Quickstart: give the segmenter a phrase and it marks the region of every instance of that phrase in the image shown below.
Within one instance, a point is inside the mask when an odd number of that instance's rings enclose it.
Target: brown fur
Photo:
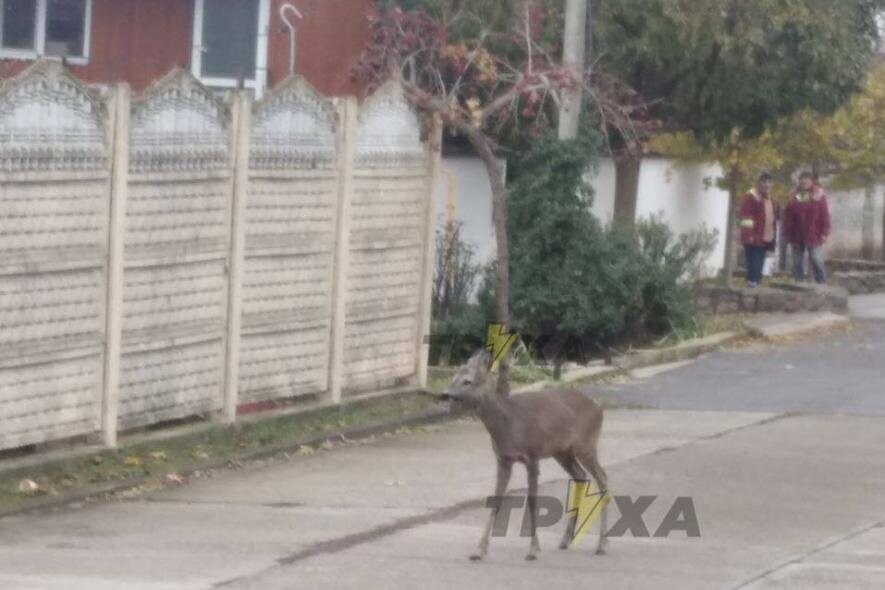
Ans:
[[[608,490],[606,475],[598,460],[597,446],[603,419],[603,411],[597,403],[576,390],[552,390],[501,397],[495,391],[494,379],[489,378],[489,353],[480,351],[455,373],[449,387],[443,396],[466,404],[474,409],[490,434],[497,461],[497,479],[495,496],[504,496],[511,475],[513,462],[525,463],[528,477],[528,499],[532,539],[527,559],[535,559],[540,549],[536,531],[536,502],[540,459],[553,457],[573,479],[586,480],[588,470],[602,491]],[[481,559],[486,555],[496,512],[494,508],[477,551],[470,559]],[[566,549],[573,536],[577,515],[571,515],[559,548]],[[597,554],[605,553],[607,514],[603,509]]]

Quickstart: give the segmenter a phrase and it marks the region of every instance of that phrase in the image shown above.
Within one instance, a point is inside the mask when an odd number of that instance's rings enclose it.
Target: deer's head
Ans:
[[[481,349],[473,354],[467,363],[457,369],[453,375],[448,387],[441,395],[441,399],[474,404],[480,401],[482,397],[489,393],[491,356],[487,350]]]

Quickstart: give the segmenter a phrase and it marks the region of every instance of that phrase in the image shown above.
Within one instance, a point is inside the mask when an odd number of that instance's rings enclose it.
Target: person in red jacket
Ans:
[[[762,278],[765,259],[768,252],[774,250],[777,232],[777,223],[779,215],[778,205],[772,200],[771,193],[773,179],[770,173],[764,172],[758,177],[755,187],[745,194],[740,208],[739,219],[741,230],[741,239],[745,249],[747,272],[746,276],[747,286],[751,288],[758,286]]]
[[[825,190],[814,182],[812,172],[804,171],[799,176],[799,185],[792,190],[784,214],[783,237],[791,244],[793,259],[793,273],[795,280],[805,281],[804,256],[808,253],[815,281],[822,284],[826,282],[826,271],[823,253],[823,246],[830,233],[830,215]]]

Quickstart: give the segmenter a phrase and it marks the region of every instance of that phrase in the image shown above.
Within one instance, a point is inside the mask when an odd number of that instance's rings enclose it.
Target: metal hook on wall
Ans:
[[[303,19],[303,15],[294,5],[287,3],[281,6],[279,12],[281,19],[288,30],[289,36],[289,76],[293,75],[295,71],[296,41],[296,28],[287,15],[288,11],[292,13],[299,19]]]

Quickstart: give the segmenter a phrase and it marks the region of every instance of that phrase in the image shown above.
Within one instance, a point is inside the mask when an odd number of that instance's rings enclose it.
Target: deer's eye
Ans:
[[[462,383],[467,386],[471,385],[472,384],[472,380],[468,379],[465,379]]]

